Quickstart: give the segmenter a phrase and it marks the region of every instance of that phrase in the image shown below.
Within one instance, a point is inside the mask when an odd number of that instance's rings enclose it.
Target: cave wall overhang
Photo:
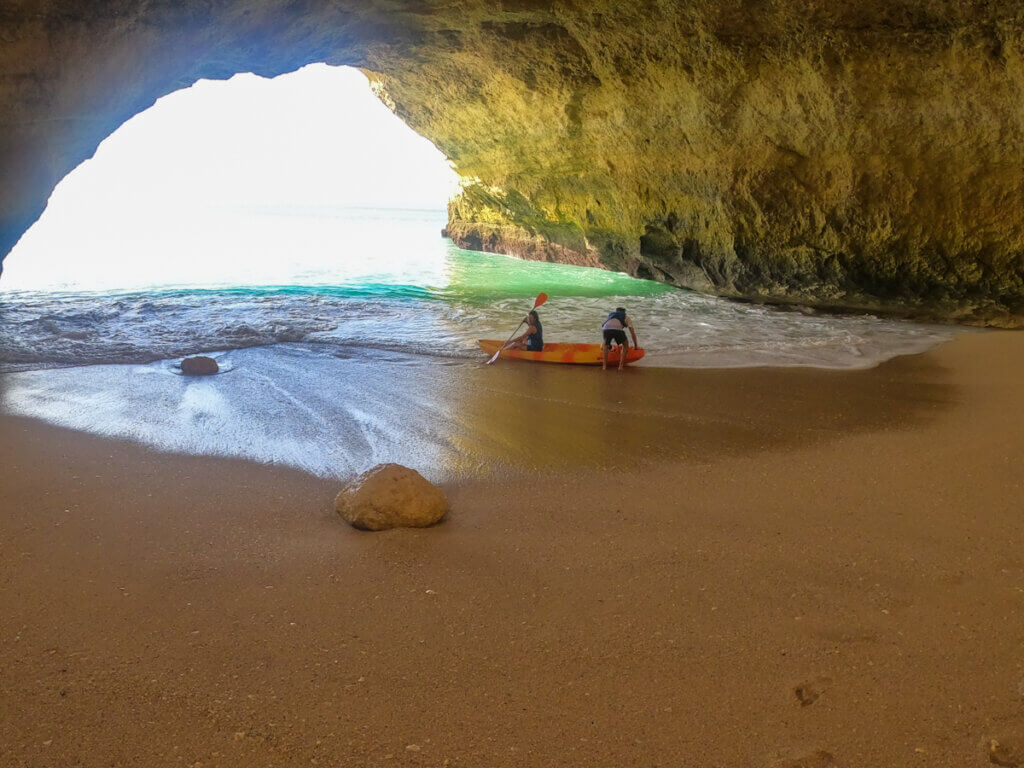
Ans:
[[[245,70],[272,77],[314,62],[363,67],[386,102],[418,132],[435,142],[469,183],[450,207],[448,233],[461,245],[537,258],[601,266],[720,295],[759,301],[890,311],[1002,325],[1020,324],[1024,310],[1024,8],[983,2],[853,0],[830,7],[809,0],[590,2],[378,0],[374,2],[166,2],[23,0],[0,11],[0,253],[6,254],[41,213],[54,186],[122,123],[164,95],[203,78],[225,78]]]

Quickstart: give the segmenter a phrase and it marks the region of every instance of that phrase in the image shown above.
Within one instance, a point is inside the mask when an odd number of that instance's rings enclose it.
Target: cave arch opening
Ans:
[[[94,307],[87,300],[74,307],[47,306],[43,317],[33,316],[18,324],[19,311],[0,311],[0,369],[7,366],[68,365],[103,361],[151,362],[203,351],[230,350],[298,341],[346,347],[375,345],[443,356],[476,356],[475,339],[503,337],[520,320],[523,307],[542,290],[558,298],[558,321],[547,326],[560,340],[593,339],[595,321],[609,307],[626,302],[653,330],[643,338],[684,364],[773,364],[857,366],[872,358],[843,341],[851,337],[842,323],[791,322],[785,317],[688,296],[657,285],[626,281],[623,275],[604,271],[585,274],[559,264],[519,262],[460,252],[440,279],[446,290],[437,292],[429,275],[419,275],[397,299],[416,298],[420,303],[392,301],[392,292],[378,292],[375,308],[365,313],[366,293],[339,293],[329,296],[259,296],[245,304],[225,295],[216,297],[237,307],[229,323],[218,313],[206,311],[209,299],[168,300],[157,307],[170,322],[154,322],[153,302],[140,298],[122,323],[120,307]],[[176,209],[148,202],[142,192],[167,192],[150,177],[146,184],[115,184],[119,204],[106,204],[100,217],[92,206],[103,196],[85,194],[73,212],[97,236],[91,240],[66,226],[51,226],[62,189],[56,190],[47,213],[4,262],[0,288],[29,284],[18,277],[19,264],[33,265],[36,276],[68,284],[68,270],[79,270],[70,284],[104,289],[194,282],[198,267],[209,268],[229,245],[235,256],[225,271],[203,277],[208,282],[288,285],[293,283],[335,285],[346,277],[335,269],[346,262],[332,245],[346,240],[327,230],[305,237],[316,229],[303,220],[300,229],[256,226],[252,217],[227,223],[224,210],[208,204]],[[39,129],[40,139],[23,142],[37,154],[24,153],[28,164],[47,154],[51,171],[90,151],[104,131],[96,126],[113,125],[170,83],[192,82],[199,71],[216,78],[253,65],[248,48],[244,56],[207,61],[178,70],[164,62],[152,67],[164,70],[159,82],[128,83],[124,100],[107,95],[94,117],[67,122],[57,119],[53,137]],[[423,90],[424,79],[409,71],[422,62],[405,52],[390,60],[378,52],[371,57],[353,52],[341,60],[365,66],[401,105],[397,111],[445,147],[467,176],[474,173],[472,140],[468,149],[431,121],[417,120],[402,97],[403,86]],[[208,203],[210,191],[220,191],[220,201],[247,198],[263,209],[259,221],[280,223],[283,216],[262,216],[285,201],[298,208],[317,208],[318,202],[252,198],[265,179],[258,176],[225,191],[222,155],[214,155],[222,173],[203,173],[200,183],[193,177],[177,202],[194,195]],[[364,74],[318,63],[270,80],[241,74],[227,81],[200,81],[197,87],[164,96],[157,108],[192,93],[249,81],[272,86],[309,72],[342,70],[362,79],[363,94],[390,121],[389,127],[428,144],[372,95]],[[403,258],[423,252],[403,247],[392,215],[355,249],[355,264],[387,264],[382,245]],[[323,151],[277,169],[307,168],[331,182],[350,175],[347,168],[333,173]],[[99,164],[114,138],[156,114],[152,108],[126,121],[91,160],[69,175],[61,185]],[[460,126],[463,138],[480,132],[489,146],[500,147],[500,141],[484,131],[501,117],[484,120],[479,112],[471,112]],[[261,128],[290,109],[274,110],[266,104],[243,128],[228,132],[223,147],[255,127]],[[438,234],[446,219],[442,204],[454,188],[434,197],[437,219],[423,225],[438,249],[449,249]],[[13,211],[0,228],[0,240],[21,230],[37,209],[31,205]],[[147,157],[162,159],[165,174],[189,176],[183,164],[173,162],[169,144],[157,151],[151,146]],[[350,160],[377,159],[363,180],[380,181],[381,162],[395,160],[394,154],[356,152]],[[124,229],[140,213],[159,213],[161,227],[135,226],[141,237],[132,242]],[[295,68],[294,60],[265,62],[258,70],[273,74]],[[413,189],[407,172],[393,177],[389,191],[407,193]],[[189,227],[212,209],[221,218],[198,233]],[[61,247],[47,247],[41,235],[49,229],[62,235]],[[295,255],[322,255],[310,269],[290,261]],[[62,108],[72,112],[97,94],[88,91]],[[170,270],[159,275],[130,273],[141,264]],[[296,138],[282,144],[292,149],[308,149],[316,143]],[[557,163],[537,171],[558,180],[563,171]],[[540,219],[541,230],[528,241],[544,242],[549,230]],[[451,185],[456,175],[434,149]],[[273,149],[264,149],[259,159],[281,161]],[[679,322],[693,316],[713,316],[714,322]],[[209,132],[221,127],[214,119],[198,127]],[[124,257],[114,262],[107,257],[115,245]],[[21,336],[4,331],[2,314],[14,319],[7,325]],[[434,94],[434,105],[450,100],[448,93]],[[341,143],[330,135],[319,146],[334,147]],[[39,178],[38,189],[51,189],[49,178]],[[712,350],[698,361],[693,347]],[[309,118],[304,124],[323,127],[328,122]],[[389,204],[421,208],[421,201],[395,203]],[[262,189],[279,192],[289,186],[272,184]],[[718,333],[722,344],[707,342],[711,332]],[[57,253],[65,258],[60,266],[48,260]],[[767,356],[751,338],[763,339]],[[107,265],[108,274],[97,274],[99,265]],[[278,173],[279,181],[292,178],[286,173]],[[307,239],[296,243],[295,231]],[[361,301],[359,314],[351,308]]]
[[[446,220],[446,203],[458,190],[458,176],[441,152],[402,121],[375,96],[365,75],[358,69],[315,64],[272,79],[241,73],[227,80],[204,80],[168,95],[120,126],[100,145],[94,157],[80,164],[57,185],[44,212],[4,261],[0,289],[114,290],[189,285],[328,283],[407,268],[436,269],[443,259],[440,232]]]

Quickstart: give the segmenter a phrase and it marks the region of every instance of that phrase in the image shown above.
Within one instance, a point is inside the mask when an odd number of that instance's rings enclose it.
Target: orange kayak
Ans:
[[[540,362],[585,365],[601,365],[601,345],[594,344],[545,343],[543,351],[538,352],[508,349],[501,351],[500,357],[504,359]],[[492,355],[500,349],[503,342],[496,340],[479,340],[478,344],[485,353]],[[629,364],[644,358],[644,349],[630,347],[625,362]],[[618,366],[621,347],[613,346],[608,353],[608,366]]]

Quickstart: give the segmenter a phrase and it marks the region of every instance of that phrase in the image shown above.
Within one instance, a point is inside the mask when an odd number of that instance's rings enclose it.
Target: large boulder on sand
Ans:
[[[435,524],[443,518],[447,510],[447,500],[443,492],[414,470],[397,464],[381,464],[363,473],[347,484],[336,497],[335,508],[342,518],[358,529],[377,531],[398,527],[425,527]]]
[[[215,359],[207,356],[195,356],[183,359],[180,366],[183,374],[196,376],[217,374],[219,371],[219,366]]]

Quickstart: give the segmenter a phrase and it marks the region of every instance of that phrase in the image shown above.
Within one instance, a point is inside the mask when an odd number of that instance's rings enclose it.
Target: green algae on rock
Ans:
[[[118,125],[162,95],[199,79],[249,70],[272,76],[314,61],[361,66],[389,107],[446,154],[465,181],[464,193],[450,205],[448,234],[465,247],[612,269],[718,295],[747,300],[902,313],[997,325],[1020,325],[1024,310],[1024,7],[952,0],[866,0],[830,5],[812,1],[645,0],[637,3],[506,0],[495,2],[252,3],[248,0],[223,0],[198,9],[163,3],[51,3],[40,0],[6,11],[0,52],[2,135],[0,139],[0,251],[6,252],[40,212],[52,187]]]

